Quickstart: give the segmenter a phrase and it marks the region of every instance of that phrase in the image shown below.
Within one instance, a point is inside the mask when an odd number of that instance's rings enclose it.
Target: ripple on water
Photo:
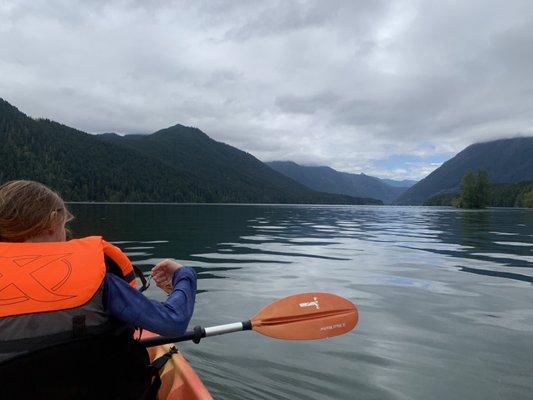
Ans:
[[[130,257],[146,256],[150,256],[152,255],[151,253],[143,252],[136,252],[126,251],[125,254]]]
[[[479,256],[492,258],[497,259],[503,259],[514,260],[523,261],[527,263],[533,263],[533,256],[527,256],[515,254],[503,253],[495,253],[488,252],[484,253],[471,253],[472,256]]]
[[[480,310],[466,310],[458,312],[452,312],[452,314],[465,318],[476,324],[489,325],[522,332],[533,332],[533,309],[514,309],[516,310],[500,311],[492,311],[488,312]]]
[[[519,242],[500,242],[496,241],[495,244],[503,245],[516,246],[533,247],[533,243]]]
[[[251,226],[251,228],[255,228],[259,230],[284,230],[288,228],[286,226],[276,225],[278,226],[272,225],[262,225],[258,226]]]
[[[312,291],[334,292],[355,302],[360,310],[359,324],[353,333],[321,341],[305,342],[285,342],[266,338],[252,332],[228,335],[204,340],[198,345],[184,343],[179,346],[217,399],[367,399],[394,400],[418,399],[529,400],[533,391],[533,319],[532,262],[533,212],[511,210],[488,210],[481,213],[419,207],[235,206],[111,207],[84,205],[86,221],[76,220],[92,235],[94,221],[106,216],[103,235],[115,239],[136,257],[145,271],[163,258],[173,257],[184,264],[194,265],[199,277],[196,310],[190,325],[209,326],[248,318],[275,299],[297,292]],[[160,301],[167,296],[152,285],[147,294]]]

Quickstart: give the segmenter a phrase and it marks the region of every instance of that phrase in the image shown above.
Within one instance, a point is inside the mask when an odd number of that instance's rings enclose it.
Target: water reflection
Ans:
[[[247,319],[272,300],[292,293],[315,290],[335,292],[358,303],[361,319],[355,332],[334,339],[310,343],[273,341],[253,334],[232,335],[203,341],[199,346],[182,344],[183,349],[216,398],[271,399],[275,398],[300,399],[447,399],[451,398],[490,399],[506,398],[527,399],[533,390],[532,302],[533,212],[528,210],[500,210],[466,211],[449,208],[410,207],[171,205],[72,205],[77,218],[73,228],[78,235],[101,234],[118,244],[146,271],[161,258],[172,257],[195,267],[201,280],[193,324],[210,325]],[[160,294],[154,289],[149,294],[157,298]]]
[[[460,267],[461,271],[480,275],[497,277],[533,283],[533,277],[526,275],[508,272],[488,270],[478,269],[479,268]]]

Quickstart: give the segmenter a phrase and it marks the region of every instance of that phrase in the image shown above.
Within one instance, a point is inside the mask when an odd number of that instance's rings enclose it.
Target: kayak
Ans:
[[[170,338],[162,338],[152,332],[142,331],[140,340],[144,346],[152,346],[147,348],[149,352],[153,370],[159,370],[162,383],[158,392],[158,400],[210,400],[212,397],[198,376],[183,356],[173,345],[163,344],[168,341],[177,342],[192,340],[197,343],[203,338],[235,332],[252,330],[270,337],[289,340],[303,340],[324,339],[347,333],[355,327],[358,321],[358,311],[356,306],[350,301],[334,294],[318,292],[310,292],[293,295],[280,299],[263,308],[249,320],[227,324],[203,328],[199,326],[181,336]]]
[[[160,372],[161,384],[158,394],[158,400],[211,400],[213,399],[209,392],[197,374],[179,350],[171,356]],[[151,362],[167,353],[173,345],[170,344],[147,348]],[[146,330],[142,332],[142,339],[156,336],[158,335]]]

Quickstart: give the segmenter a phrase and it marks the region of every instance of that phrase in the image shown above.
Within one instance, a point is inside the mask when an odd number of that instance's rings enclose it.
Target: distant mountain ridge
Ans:
[[[326,166],[303,166],[291,161],[274,161],[265,163],[275,170],[314,190],[331,193],[337,193],[360,197],[369,197],[378,199],[382,201],[386,204],[390,204],[394,200],[407,189],[407,187],[395,186],[385,183],[381,179],[363,174],[354,174],[338,171]]]
[[[357,198],[332,198],[330,194],[316,192],[274,171],[250,154],[228,145],[214,140],[197,128],[192,128],[178,124],[171,127],[163,129],[149,135],[108,135],[98,136],[101,140],[112,143],[134,152],[156,159],[176,171],[192,173],[213,195],[207,200],[214,201],[221,199],[228,201],[241,197],[246,197],[248,202],[313,202],[322,203],[329,202],[340,203],[375,204],[376,200]],[[283,201],[285,197],[293,200]]]
[[[379,178],[381,181],[391,186],[397,187],[408,188],[412,186],[418,182],[419,181],[406,179],[404,180],[399,180],[387,179]]]
[[[470,145],[401,195],[394,203],[398,205],[422,205],[425,200],[433,196],[458,191],[461,179],[467,171],[486,170],[492,183],[514,183],[533,180],[533,137],[516,137],[518,138],[503,139]]]
[[[352,204],[379,204],[377,200],[316,192],[274,171],[251,155],[228,145],[214,141],[198,129],[177,125],[157,132],[151,135],[130,135],[125,137],[115,134],[92,135],[46,119],[32,119],[4,100],[0,99],[0,183],[13,179],[33,179],[44,183],[61,192],[65,199],[72,201],[136,201],[159,202],[218,202]]]

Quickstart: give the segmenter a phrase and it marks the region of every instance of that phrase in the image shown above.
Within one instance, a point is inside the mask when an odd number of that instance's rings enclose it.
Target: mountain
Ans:
[[[433,172],[403,193],[394,203],[398,205],[420,205],[430,197],[441,194],[458,191],[461,179],[467,171],[486,170],[492,183],[514,183],[533,180],[533,137],[518,137],[520,138],[504,139],[474,144],[466,148]]]
[[[319,193],[301,185],[274,171],[249,154],[227,145],[213,140],[200,130],[179,125],[148,135],[134,135],[123,137],[116,134],[92,135],[46,119],[32,119],[0,98],[0,183],[13,179],[31,179],[39,181],[57,190],[69,201],[138,201],[161,202],[243,202],[345,204],[380,203],[373,199],[358,199],[348,196]]]
[[[266,202],[321,203],[376,204],[376,200],[365,198],[333,197],[329,194],[318,193],[273,170],[250,154],[228,145],[214,140],[199,129],[178,124],[149,135],[130,135],[122,136],[111,134],[100,136],[100,139],[158,160],[177,172],[187,171],[193,174],[213,195],[210,201],[233,202],[242,197],[246,198],[245,202]]]
[[[397,187],[386,184],[381,179],[362,174],[353,174],[337,171],[329,167],[321,166],[303,166],[290,161],[275,161],[267,163],[271,168],[314,190],[331,193],[339,193],[352,196],[376,198],[382,201],[386,204],[390,203],[407,189],[404,187]]]
[[[385,179],[381,179],[381,181],[391,186],[404,188],[408,188],[412,186],[418,182],[414,180],[401,180]]]
[[[176,176],[162,163],[144,156],[124,151],[121,147],[100,141],[96,137],[50,120],[43,119],[33,120],[8,103],[0,99],[0,182],[16,179],[33,179],[48,185],[61,192],[64,198],[71,201],[93,200],[98,201],[184,201],[201,200],[203,193],[194,193],[194,182],[191,176]]]

